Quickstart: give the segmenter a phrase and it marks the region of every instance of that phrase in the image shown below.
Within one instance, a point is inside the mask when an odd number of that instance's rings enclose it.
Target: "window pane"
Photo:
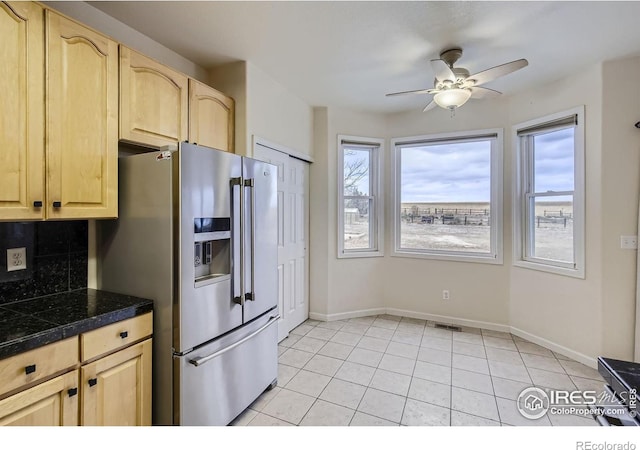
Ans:
[[[534,184],[534,192],[539,193],[550,191],[574,191],[574,127],[534,136],[534,165],[535,169]]]
[[[413,249],[491,253],[490,209],[491,187],[491,140],[486,141],[451,143],[401,148],[400,186],[401,192],[401,221],[400,248]]]
[[[372,249],[371,235],[372,237],[370,218],[371,204],[372,200],[368,198],[363,199],[344,199],[344,250],[365,249]]]
[[[535,197],[531,199],[534,206],[534,222],[532,226],[532,257],[570,263],[574,262],[573,215],[573,196],[546,197]]]
[[[344,196],[366,196],[370,195],[370,150],[365,149],[351,148],[344,147],[344,166],[343,170],[344,178]]]

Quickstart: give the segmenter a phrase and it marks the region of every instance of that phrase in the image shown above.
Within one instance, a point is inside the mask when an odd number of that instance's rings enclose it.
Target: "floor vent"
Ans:
[[[445,329],[453,331],[461,332],[462,331],[461,327],[457,326],[450,325],[438,323],[435,323],[435,328]]]

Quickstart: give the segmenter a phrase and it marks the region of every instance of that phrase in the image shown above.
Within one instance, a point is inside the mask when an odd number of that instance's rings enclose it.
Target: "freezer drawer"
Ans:
[[[275,382],[277,377],[277,314],[268,314],[203,347],[175,359],[175,368],[178,372],[176,379],[176,390],[178,395],[174,402],[175,408],[175,424],[188,426],[201,425],[207,426],[226,425],[251,404],[264,390]]]

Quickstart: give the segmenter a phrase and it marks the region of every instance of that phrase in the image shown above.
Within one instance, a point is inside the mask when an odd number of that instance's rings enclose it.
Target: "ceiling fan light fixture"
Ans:
[[[452,110],[461,106],[465,104],[471,95],[471,90],[467,89],[459,88],[449,89],[443,90],[435,94],[434,99],[437,105],[443,108]]]

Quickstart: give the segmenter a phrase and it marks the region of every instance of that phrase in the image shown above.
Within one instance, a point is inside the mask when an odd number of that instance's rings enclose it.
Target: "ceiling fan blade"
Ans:
[[[449,66],[444,60],[440,59],[435,59],[430,61],[435,74],[436,79],[441,82],[449,79],[452,83],[456,81],[456,76]]]
[[[386,96],[394,96],[408,94],[426,94],[431,93],[430,91],[434,90],[432,89],[422,89],[420,90],[405,91],[386,94]]]
[[[436,102],[432,100],[429,104],[427,104],[425,108],[424,107],[423,112],[425,112],[432,109],[437,106]]]
[[[472,98],[480,99],[489,98],[494,98],[499,96],[503,93],[492,89],[481,87],[471,87],[470,89],[472,92]]]
[[[491,68],[467,77],[465,81],[474,80],[474,86],[478,86],[493,80],[497,78],[508,74],[525,67],[529,64],[526,59],[520,59]]]

